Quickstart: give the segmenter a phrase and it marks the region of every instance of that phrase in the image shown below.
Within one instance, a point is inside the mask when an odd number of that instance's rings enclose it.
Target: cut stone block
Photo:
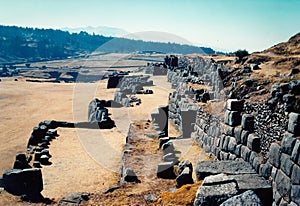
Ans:
[[[202,180],[206,177],[212,175],[220,174],[222,173],[230,175],[237,174],[253,174],[257,173],[255,171],[249,163],[244,161],[234,161],[230,160],[228,161],[203,161],[198,163],[196,168],[196,172],[197,180]]]
[[[261,148],[260,147],[260,138],[257,136],[253,134],[249,134],[247,141],[247,145],[249,149],[255,152],[260,152]]]
[[[288,130],[291,133],[296,135],[296,136],[300,135],[300,114],[292,112],[289,115]]]
[[[195,200],[194,202],[194,206],[206,205],[211,206],[215,205],[219,205],[226,200],[238,194],[237,186],[236,182],[227,182],[227,183],[208,186],[200,186],[197,191]]]
[[[288,201],[290,201],[291,185],[291,181],[289,177],[284,174],[280,169],[279,171],[278,169],[277,174],[275,179],[276,187],[281,196],[287,200]]]
[[[280,166],[280,159],[281,153],[280,146],[276,143],[272,143],[269,150],[269,160],[271,164],[277,168],[281,167]]]
[[[287,153],[285,154],[291,155],[295,144],[296,143],[296,139],[293,134],[286,132],[284,135],[281,145],[281,152],[283,153]]]
[[[254,116],[249,114],[243,114],[242,117],[241,125],[243,130],[246,130],[250,132],[251,134],[254,130]]]
[[[226,106],[227,110],[233,111],[237,111],[241,112],[243,111],[244,101],[242,100],[232,99],[228,99],[230,100],[227,100]]]
[[[260,198],[251,190],[249,190],[239,195],[235,196],[231,198],[230,198],[221,204],[220,206],[224,206],[241,205],[262,206],[262,204]]]
[[[241,116],[240,112],[234,111],[232,111],[226,110],[224,120],[225,124],[229,125],[230,126],[237,126],[241,124]]]

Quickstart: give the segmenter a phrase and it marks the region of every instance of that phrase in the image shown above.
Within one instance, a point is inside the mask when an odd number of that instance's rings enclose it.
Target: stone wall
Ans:
[[[153,86],[153,81],[148,79],[151,77],[150,76],[140,75],[136,76],[125,76],[120,80],[119,85],[119,91],[116,91],[115,94],[114,101],[119,104],[124,105],[122,106],[128,107],[132,106],[131,102],[139,102],[134,99],[129,97],[129,95],[134,94],[136,94],[143,89],[144,86]]]
[[[244,102],[233,99],[227,101],[224,121],[202,110],[198,111],[193,133],[192,136],[203,149],[212,156],[219,160],[243,160],[251,164],[258,174],[272,181],[274,204],[279,205],[286,203],[295,203],[300,204],[300,160],[299,156],[300,152],[300,140],[295,136],[299,135],[300,119],[300,115],[296,113],[290,113],[288,126],[288,131],[284,133],[283,141],[272,143],[268,153],[268,159],[264,158],[261,153],[261,137],[255,133],[254,121],[254,116],[242,112]]]
[[[196,81],[198,85],[204,85],[209,86],[205,92],[209,93],[210,100],[216,100],[224,98],[225,92],[222,93],[221,83],[218,78],[214,78],[213,75],[222,75],[222,66],[211,61],[200,58],[198,60],[191,62],[183,69],[173,69],[168,72],[168,80],[172,83],[172,87],[177,89],[169,97],[169,117],[178,127],[183,134],[185,127],[189,128],[189,125],[184,125],[184,111],[188,111],[195,112],[195,117],[191,116],[189,123],[193,128],[190,136],[209,154],[217,160],[232,160],[249,162],[258,174],[267,179],[271,180],[273,191],[273,205],[300,205],[300,141],[299,137],[300,133],[300,114],[286,111],[286,103],[278,103],[275,109],[270,107],[270,103],[266,104],[250,104],[240,100],[234,99],[229,99],[226,103],[223,117],[215,116],[199,107],[195,106],[199,100],[197,97],[197,91],[189,84]],[[215,72],[211,77],[205,71]],[[189,137],[188,132],[185,137]],[[193,75],[196,71],[197,75]]]

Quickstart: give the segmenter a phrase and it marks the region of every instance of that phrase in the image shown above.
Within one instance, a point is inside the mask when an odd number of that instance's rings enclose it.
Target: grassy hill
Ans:
[[[59,59],[63,59],[71,56],[75,56],[92,52],[96,50],[100,52],[117,52],[124,53],[133,52],[154,51],[164,53],[179,53],[183,54],[194,53],[200,53],[213,54],[216,52],[213,49],[204,47],[199,47],[188,45],[184,45],[172,43],[149,42],[138,40],[133,40],[122,38],[107,37],[100,35],[91,35],[84,31],[77,33],[70,33],[67,31],[48,29],[26,28],[14,26],[0,26],[0,63],[5,64],[5,63],[26,62]]]

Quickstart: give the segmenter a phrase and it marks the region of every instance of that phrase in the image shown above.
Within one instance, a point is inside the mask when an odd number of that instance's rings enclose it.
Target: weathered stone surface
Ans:
[[[291,180],[292,184],[296,184],[300,185],[300,167],[298,165],[294,164],[293,167],[292,171]]]
[[[241,125],[243,130],[246,130],[250,132],[251,134],[254,130],[254,116],[249,114],[243,114],[242,117]]]
[[[272,168],[271,164],[267,162],[268,163],[262,164],[261,164],[259,169],[259,173],[262,177],[269,178],[271,174]]]
[[[265,189],[270,191],[267,192],[272,192],[272,187],[270,181],[267,180],[257,174],[246,174],[228,175],[223,173],[219,173],[221,174],[213,175],[205,177],[202,185],[204,186],[226,182],[235,180],[237,183],[239,191],[240,190],[244,191],[249,190],[255,190],[253,191]]]
[[[231,198],[230,198],[221,204],[220,206],[230,206],[234,205],[253,206],[261,206],[262,204],[259,198],[252,190],[249,190],[239,195],[235,196]]]
[[[214,185],[208,186],[200,186],[197,191],[196,196],[194,203],[194,206],[198,206],[202,205],[209,206],[219,205],[226,200],[238,194],[237,185],[235,182],[229,182],[227,183]]]
[[[283,153],[282,152],[281,157],[280,159],[281,163],[280,167],[283,172],[288,176],[292,175],[291,174],[292,164],[292,162],[289,155]]]
[[[186,184],[193,184],[194,182],[192,176],[192,171],[189,167],[185,167],[177,177],[176,180],[176,187],[178,187],[178,188]]]
[[[227,110],[234,111],[239,111],[239,112],[243,111],[243,109],[244,101],[242,100],[232,99],[228,99],[230,100],[227,100],[226,106]]]
[[[242,145],[240,144],[236,146],[235,149],[234,154],[238,157],[240,157],[241,153],[241,149]]]
[[[246,146],[243,145],[241,148],[241,156],[244,160],[248,162],[250,157],[251,150]]]
[[[224,139],[224,141],[222,145],[222,148],[224,151],[228,151],[228,145],[230,138],[229,136],[225,136]]]
[[[239,144],[241,143],[241,138],[242,128],[240,127],[235,127],[234,130],[234,136],[238,145]]]
[[[254,174],[255,172],[252,167],[248,162],[240,161],[232,161],[228,160],[230,161],[203,161],[198,163],[196,168],[196,172],[197,180],[203,180],[205,177],[222,173],[227,174]]]
[[[293,161],[299,165],[300,167],[300,157],[299,159],[300,155],[300,140],[297,139],[293,150],[291,156],[292,161]]]
[[[275,179],[276,187],[281,196],[285,198],[286,200],[290,201],[291,184],[291,182],[289,178],[280,170],[278,170],[277,174]]]
[[[296,141],[296,139],[293,134],[291,134],[287,132],[284,135],[284,136],[282,140],[281,147],[281,152],[283,153],[287,153],[285,154],[291,155]]]
[[[253,134],[249,134],[247,142],[247,145],[249,149],[255,152],[260,152],[261,148],[260,147],[260,138],[257,136]]]
[[[174,153],[174,146],[172,141],[169,141],[167,142],[162,145],[162,149],[164,154],[165,155],[169,153]]]
[[[224,124],[223,127],[223,131],[225,135],[234,136],[234,127]]]
[[[250,154],[249,158],[249,162],[252,166],[253,164],[254,159],[257,155],[257,153],[253,151],[251,151]]]
[[[281,206],[289,206],[287,201],[286,200],[282,198],[279,204]]]
[[[289,115],[288,130],[289,132],[298,136],[299,134],[300,136],[300,114],[292,112]]]
[[[234,153],[236,145],[237,145],[236,140],[234,137],[229,137],[228,150],[230,153]]]
[[[277,172],[278,169],[276,167],[272,167],[271,173],[271,177],[273,181],[274,180],[276,176]]]
[[[193,167],[191,162],[187,160],[180,162],[178,166],[178,174],[181,174],[183,170],[187,167],[190,168],[191,174],[193,171]]]
[[[15,195],[20,195],[24,194],[29,195],[38,195],[43,189],[43,183],[42,174],[40,169],[35,168],[33,169],[23,169],[25,170],[18,169],[14,169],[6,170],[3,175],[4,189],[8,192]]]
[[[157,176],[158,178],[169,179],[175,179],[176,177],[175,172],[174,174],[174,169],[173,162],[162,162],[164,163],[159,163],[157,169]]]
[[[291,200],[297,204],[300,205],[300,185],[292,185],[291,190]]]
[[[256,172],[259,173],[260,164],[262,163],[263,159],[264,158],[260,156],[256,156],[253,161],[252,165]]]
[[[280,159],[281,153],[280,146],[276,143],[272,143],[269,150],[269,160],[271,164],[278,168],[280,167]]]
[[[242,130],[241,137],[241,142],[243,145],[247,145],[248,137],[250,133],[248,132],[250,131]]]
[[[241,116],[240,112],[234,111],[232,111],[226,110],[224,120],[225,124],[230,125],[228,126],[233,126],[233,127],[241,124]]]
[[[127,168],[124,170],[123,179],[125,182],[135,182],[137,183],[140,182],[136,174],[132,168]]]

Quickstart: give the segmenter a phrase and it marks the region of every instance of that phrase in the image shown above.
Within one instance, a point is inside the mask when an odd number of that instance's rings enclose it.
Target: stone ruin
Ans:
[[[119,83],[119,91],[116,91],[115,94],[114,101],[126,107],[134,106],[134,104],[137,105],[141,104],[141,100],[135,97],[134,95],[137,94],[153,94],[153,90],[144,91],[144,87],[147,86],[153,86],[153,81],[148,79],[151,77],[149,76],[137,75],[139,76],[127,76],[123,78],[122,79]]]
[[[114,127],[115,127],[115,123],[109,116],[108,109],[105,107],[112,107],[115,103],[111,101],[101,100],[100,100],[96,98],[89,103],[88,110],[88,122],[95,123],[97,123],[100,129],[110,129]]]
[[[145,73],[148,74],[152,74],[154,76],[166,76],[168,71],[167,66],[165,63],[151,63],[153,64],[148,64],[146,68],[145,69]]]
[[[48,160],[52,157],[48,149],[52,140],[56,139],[59,136],[56,129],[59,127],[78,128],[105,129],[110,129],[116,126],[115,125],[114,121],[110,118],[106,107],[111,107],[115,102],[95,99],[90,102],[88,109],[88,122],[76,122],[74,123],[62,121],[48,120],[40,122],[38,126],[34,127],[27,144],[27,151],[16,155],[16,158],[12,168],[5,171],[0,179],[0,187],[2,187],[8,192],[14,195],[21,196],[22,200],[33,202],[47,202],[48,200],[41,195],[43,188],[43,181],[41,169],[42,165],[45,166],[53,164]]]
[[[264,105],[255,104],[251,105],[243,100],[233,99],[228,100],[225,109],[224,119],[210,114],[199,107],[197,102],[217,101],[226,97],[229,93],[223,89],[222,79],[226,79],[226,71],[222,65],[208,59],[198,58],[193,60],[179,59],[179,66],[168,70],[168,79],[176,90],[169,95],[169,118],[177,125],[183,136],[192,137],[204,150],[218,161],[204,162],[199,162],[196,168],[197,180],[204,180],[203,186],[198,189],[194,205],[229,205],[244,202],[255,205],[300,205],[300,174],[299,169],[300,151],[298,146],[300,131],[299,97],[300,91],[300,80],[294,80],[288,83],[275,84],[271,89],[272,97]],[[189,123],[184,127],[184,111],[190,111]],[[250,81],[243,81],[247,87],[255,87],[256,84]],[[191,126],[190,132],[183,131]],[[200,91],[193,85],[200,85]],[[208,94],[206,99],[203,94]],[[231,99],[235,95],[229,95]],[[247,95],[242,97],[248,98]]]

